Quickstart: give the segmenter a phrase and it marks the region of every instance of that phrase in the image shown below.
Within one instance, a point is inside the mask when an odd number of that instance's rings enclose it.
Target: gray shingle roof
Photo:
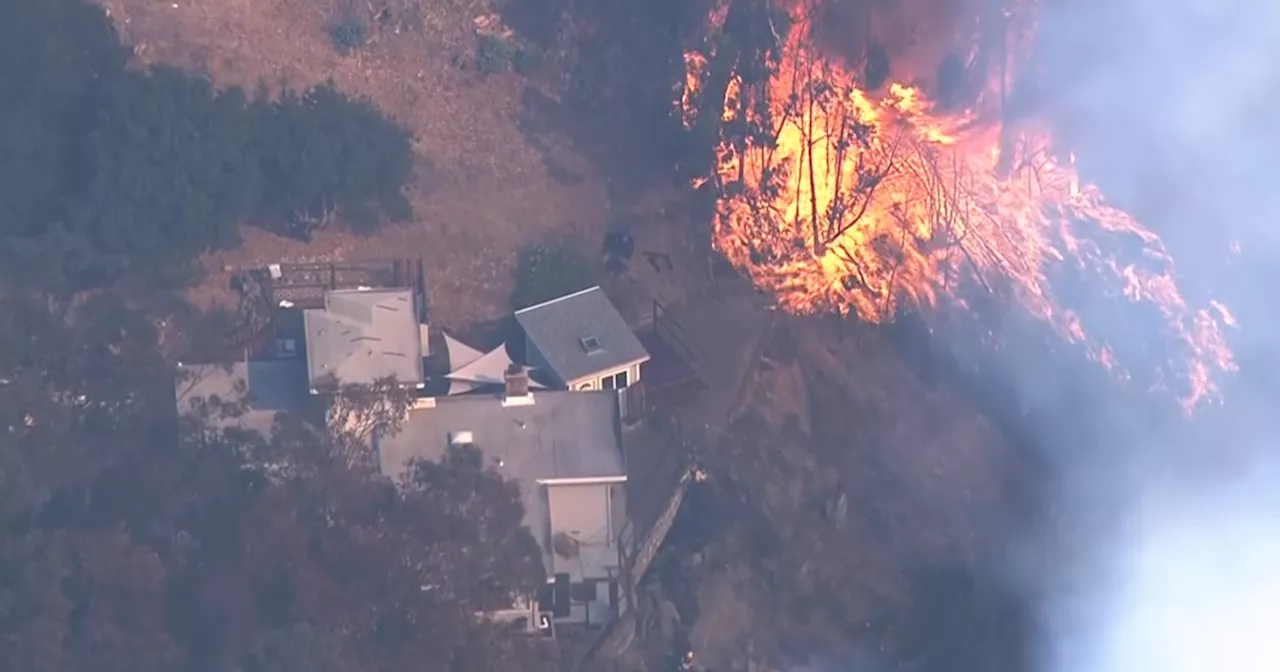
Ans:
[[[529,340],[543,356],[552,372],[567,383],[596,373],[601,373],[627,365],[647,360],[649,356],[624,319],[598,286],[517,311],[515,317]]]
[[[423,382],[421,338],[411,290],[337,290],[326,293],[324,308],[303,311],[309,385],[313,388],[328,375],[336,376],[342,383],[367,383],[392,374],[403,384],[419,384]]]

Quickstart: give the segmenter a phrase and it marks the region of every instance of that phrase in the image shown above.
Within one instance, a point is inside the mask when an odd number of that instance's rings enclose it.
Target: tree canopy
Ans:
[[[282,416],[271,438],[234,430],[179,431],[169,367],[159,358],[152,321],[112,294],[99,293],[70,307],[34,299],[0,300],[0,610],[0,658],[13,669],[52,672],[64,670],[293,672],[365,670],[540,669],[537,643],[475,618],[476,611],[533,591],[545,581],[536,544],[524,526],[518,488],[484,465],[475,451],[457,450],[439,463],[419,463],[400,487],[349,461],[324,432]]]
[[[409,134],[366,101],[350,99],[326,84],[270,100],[260,91],[251,96],[239,88],[217,90],[209,81],[172,68],[127,68],[128,54],[101,8],[81,0],[17,0],[0,4],[0,257],[9,278],[25,285],[74,289],[103,283],[126,274],[155,276],[160,271],[170,271],[201,252],[236,245],[238,224],[246,220],[282,235],[307,238],[315,229],[333,224],[366,234],[386,221],[406,220],[413,214],[403,191],[412,177],[414,157]]]
[[[514,289],[510,297],[511,308],[518,310],[585,289],[595,284],[597,273],[589,259],[571,243],[549,242],[527,245],[518,252]]]

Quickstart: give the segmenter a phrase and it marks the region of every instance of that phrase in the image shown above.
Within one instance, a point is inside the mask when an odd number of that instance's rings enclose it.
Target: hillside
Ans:
[[[206,265],[213,273],[196,295],[203,302],[219,297],[229,278],[223,266],[258,265],[279,260],[334,260],[422,256],[435,289],[435,313],[446,322],[491,318],[506,309],[517,249],[548,237],[573,237],[595,252],[608,218],[602,186],[592,177],[585,162],[565,147],[562,137],[527,128],[521,121],[526,79],[508,71],[484,76],[466,63],[476,50],[475,18],[489,12],[486,3],[468,0],[370,3],[339,0],[262,2],[244,0],[155,2],[151,0],[102,0],[124,41],[132,45],[138,64],[168,64],[207,74],[216,85],[297,89],[331,79],[344,94],[366,97],[414,133],[418,178],[410,196],[418,219],[408,225],[387,229],[366,240],[326,233],[307,244],[276,237],[245,227],[245,246],[208,258]],[[348,16],[370,25],[367,44],[348,55],[339,54],[331,41],[330,28]],[[369,10],[375,5],[386,10],[385,19]]]
[[[1020,463],[1011,445],[953,385],[924,383],[915,362],[904,358],[883,329],[847,327],[840,338],[828,319],[780,317],[747,384],[750,391],[742,416],[700,456],[712,478],[692,491],[643,596],[642,635],[631,652],[633,664],[646,657],[650,668],[686,635],[697,662],[709,669],[732,669],[749,659],[769,670],[804,661],[809,654],[879,656],[901,661],[938,652],[982,635],[929,621],[955,617],[978,629],[984,619],[998,618],[1003,607],[977,606],[965,595],[991,571],[985,560],[1006,542],[1019,492]],[[1006,654],[1001,647],[988,647],[979,661]]]

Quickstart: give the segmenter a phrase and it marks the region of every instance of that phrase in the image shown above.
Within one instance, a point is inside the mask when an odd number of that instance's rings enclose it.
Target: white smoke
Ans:
[[[1280,356],[1280,311],[1274,310],[1280,251],[1276,162],[1280,157],[1280,4],[1258,0],[1078,0],[1047,8],[1045,23],[1047,87],[1058,114],[1074,123],[1073,142],[1084,166],[1112,198],[1131,208],[1167,242],[1186,281],[1235,309],[1242,325],[1233,340],[1245,377],[1274,380]],[[1273,393],[1265,385],[1226,382],[1227,397],[1219,418],[1198,421],[1200,439],[1172,420],[1143,431],[1117,432],[1110,446],[1077,459],[1059,502],[1071,514],[1098,524],[1072,556],[1070,572],[1052,576],[1044,615],[1041,672],[1256,672],[1280,670],[1280,520],[1280,471],[1272,460],[1277,423]],[[1234,242],[1243,251],[1238,258],[1229,250]]]
[[[1055,591],[1046,614],[1047,641],[1042,668],[1047,672],[1271,672],[1280,669],[1280,639],[1271,634],[1280,619],[1280,491],[1275,488],[1274,472],[1259,470],[1189,492],[1187,483],[1146,493],[1119,514],[1120,521],[1097,547],[1076,581],[1063,581],[1072,589]]]

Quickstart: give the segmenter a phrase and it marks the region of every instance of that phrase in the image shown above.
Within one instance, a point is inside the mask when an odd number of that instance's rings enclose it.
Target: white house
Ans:
[[[376,442],[382,474],[398,479],[412,458],[438,460],[452,444],[473,444],[497,470],[520,486],[525,512],[525,522],[540,547],[549,582],[544,594],[490,616],[509,621],[524,619],[532,630],[546,614],[557,624],[602,623],[612,615],[619,602],[621,563],[619,536],[626,520],[626,473],[622,454],[620,417],[615,394],[607,391],[530,390],[527,375],[521,367],[512,367],[500,394],[477,393],[439,397],[411,409],[401,432]]]
[[[525,356],[528,364],[546,372],[567,390],[622,390],[640,381],[642,364],[649,360],[650,356],[621,315],[601,289],[597,286],[516,311],[515,317],[525,335]]]

